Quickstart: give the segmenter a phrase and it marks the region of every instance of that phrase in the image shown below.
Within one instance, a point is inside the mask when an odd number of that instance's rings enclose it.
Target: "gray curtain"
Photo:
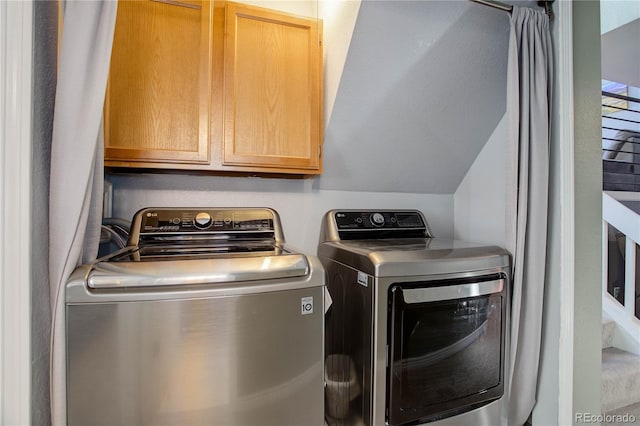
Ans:
[[[66,425],[65,351],[64,318],[65,284],[72,271],[80,264],[95,259],[98,251],[102,205],[103,165],[102,117],[117,8],[117,2],[108,0],[96,1],[68,0],[63,3],[63,24],[60,48],[53,126],[51,157],[49,212],[49,274],[52,315],[50,383],[52,425]]]
[[[509,396],[508,425],[523,425],[527,420],[535,404],[542,325],[542,311],[546,263],[549,160],[552,72],[552,50],[548,18],[542,11],[514,6],[511,16],[511,28],[508,67],[507,112],[509,119],[509,145],[507,155],[507,248],[513,255],[513,284],[511,312],[510,357],[508,388]]]

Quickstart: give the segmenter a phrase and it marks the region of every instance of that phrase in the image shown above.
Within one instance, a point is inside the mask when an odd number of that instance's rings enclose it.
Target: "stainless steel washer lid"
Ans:
[[[324,270],[317,258],[287,249],[277,211],[266,208],[145,208],[134,215],[134,229],[127,248],[77,269],[66,285],[66,302],[117,300],[126,296],[127,300],[160,300],[172,297],[220,296],[277,291],[324,285]]]
[[[87,285],[92,289],[143,287],[177,286],[245,281],[265,280],[306,276],[309,272],[309,266],[306,256],[299,254],[289,254],[285,255],[248,257],[229,257],[202,259],[157,261],[151,262],[101,262],[93,265],[87,277]]]
[[[407,239],[363,240],[357,240],[330,242],[321,243],[318,247],[318,257],[323,258],[329,258],[371,275],[380,277],[411,276],[418,276],[483,271],[510,267],[510,254],[505,250],[496,246],[485,246],[457,240],[408,238]]]
[[[87,286],[91,289],[185,286],[203,284],[229,283],[308,276],[310,268],[306,256],[286,250],[284,246],[284,237],[277,212],[268,208],[146,208],[137,212],[134,216],[129,248],[93,264],[86,278]]]
[[[73,273],[67,282],[65,292],[66,304],[83,303],[102,303],[142,301],[155,301],[212,297],[221,297],[274,292],[325,286],[325,270],[317,257],[298,254],[281,256],[268,260],[264,258],[262,265],[268,275],[239,274],[223,276],[218,267],[224,267],[227,261],[234,262],[243,258],[200,259],[145,262],[99,262],[80,266]],[[145,281],[151,282],[158,277],[160,281],[154,286],[144,285]],[[280,262],[280,258],[288,258],[277,266],[272,262]],[[276,266],[275,270],[267,271],[268,266]],[[90,280],[99,287],[90,287],[89,280]],[[210,269],[213,260],[216,269]]]

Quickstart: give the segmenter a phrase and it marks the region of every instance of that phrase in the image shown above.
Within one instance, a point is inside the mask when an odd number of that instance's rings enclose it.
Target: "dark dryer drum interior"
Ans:
[[[390,425],[400,425],[419,419],[435,418],[460,410],[460,401],[465,401],[464,410],[500,397],[503,393],[502,360],[502,319],[504,314],[503,283],[501,275],[472,278],[473,283],[492,282],[495,292],[474,297],[432,301],[410,295],[436,286],[460,286],[465,280],[456,280],[393,285],[389,291],[390,310],[388,340],[390,347],[388,374],[388,413]]]
[[[428,423],[442,425],[501,425],[502,419],[508,322],[509,254],[501,248],[458,241],[432,238],[424,216],[418,211],[369,211],[335,210],[327,213],[323,221],[318,254],[328,274],[327,286],[334,302],[326,316],[325,352],[326,386],[326,419],[329,424],[370,425],[403,425]]]

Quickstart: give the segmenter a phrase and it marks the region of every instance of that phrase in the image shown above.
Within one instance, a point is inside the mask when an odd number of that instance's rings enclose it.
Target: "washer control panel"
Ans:
[[[274,230],[274,215],[269,209],[146,209],[138,213],[140,217],[139,234],[171,233],[216,232],[261,232]]]
[[[419,211],[396,211],[380,210],[378,211],[336,211],[334,214],[335,223],[339,231],[352,230],[374,230],[413,229],[426,230],[426,224],[422,215]]]

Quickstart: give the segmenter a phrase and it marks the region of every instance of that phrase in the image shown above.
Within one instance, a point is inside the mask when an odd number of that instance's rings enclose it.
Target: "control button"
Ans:
[[[205,229],[209,227],[212,223],[212,219],[209,213],[204,212],[200,212],[195,216],[194,220],[194,224],[197,228],[201,229]]]
[[[383,226],[385,221],[384,216],[380,213],[373,213],[370,218],[371,222],[374,226],[379,227]]]
[[[363,221],[361,217],[357,217],[355,220],[356,223],[361,224]]]
[[[173,224],[178,225],[181,223],[181,219],[179,218],[173,218],[172,221]]]

